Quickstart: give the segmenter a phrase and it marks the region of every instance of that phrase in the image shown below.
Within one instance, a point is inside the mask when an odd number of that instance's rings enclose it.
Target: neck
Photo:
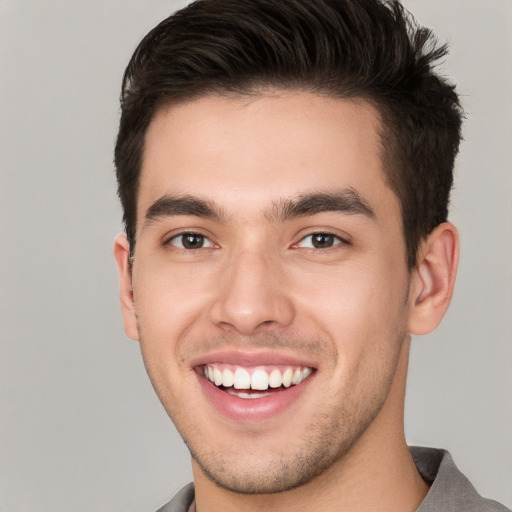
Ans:
[[[428,492],[428,487],[417,471],[406,443],[403,427],[403,411],[409,347],[409,343],[405,341],[393,384],[387,400],[377,417],[361,437],[344,456],[320,475],[306,484],[291,490],[273,494],[239,494],[219,487],[208,479],[197,463],[193,461],[194,480],[196,491],[196,512],[226,512],[276,510],[283,512],[310,512],[323,509],[338,512],[414,512]]]

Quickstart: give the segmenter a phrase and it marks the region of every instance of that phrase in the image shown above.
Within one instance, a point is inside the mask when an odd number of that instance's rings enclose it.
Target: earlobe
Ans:
[[[121,234],[116,237],[114,244],[114,256],[117,264],[118,270],[120,290],[120,301],[125,333],[130,339],[139,340],[139,335],[137,322],[136,318],[132,287],[132,279],[129,259],[130,257],[130,248],[128,240],[124,234]]]
[[[459,242],[457,228],[447,221],[437,227],[420,246],[417,264],[412,276],[410,298],[411,307],[408,326],[409,332],[416,335],[426,334],[432,331],[438,326],[447,310],[452,298],[459,257]]]

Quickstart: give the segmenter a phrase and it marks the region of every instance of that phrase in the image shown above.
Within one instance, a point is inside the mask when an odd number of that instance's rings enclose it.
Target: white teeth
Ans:
[[[266,397],[271,395],[271,393],[246,393],[242,391],[227,390],[228,393],[234,396],[236,396],[240,398],[249,399],[254,399]]]
[[[218,386],[222,385],[223,381],[223,375],[221,371],[217,368],[214,368],[214,382],[216,386]]]
[[[222,383],[224,387],[229,387],[233,386],[234,382],[234,374],[231,370],[227,369],[225,369],[222,373],[222,377],[223,381]]]
[[[282,384],[282,378],[281,373],[276,367],[270,374],[268,380],[269,387],[273,388],[277,388],[281,386]]]
[[[287,368],[287,369],[284,373],[282,378],[283,386],[287,388],[291,386],[293,377],[293,371],[291,368]]]
[[[238,367],[234,374],[234,381],[233,385],[235,389],[250,389],[251,385],[251,378],[249,373],[245,369]]]
[[[236,367],[235,371],[228,368],[221,369],[223,365],[209,364],[203,368],[203,373],[205,377],[217,386],[222,386],[226,388],[233,388],[237,390],[248,389],[264,391],[270,388],[278,388],[282,386],[288,388],[293,385],[296,385],[303,381],[311,375],[313,370],[307,367],[288,367],[282,374],[279,368],[275,368],[269,373],[262,368],[257,368],[251,373],[243,367]],[[236,393],[236,397],[244,395],[243,398],[268,396],[270,394],[258,393]]]
[[[312,373],[312,369],[308,367],[306,367],[302,370],[301,374],[302,373],[301,381],[302,381],[309,377]]]
[[[267,373],[263,370],[257,370],[252,373],[251,378],[251,389],[256,390],[264,390],[268,389],[269,381],[269,377]]]

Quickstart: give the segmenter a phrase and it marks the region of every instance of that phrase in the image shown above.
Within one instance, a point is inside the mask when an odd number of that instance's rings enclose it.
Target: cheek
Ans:
[[[210,273],[186,266],[154,265],[154,268],[146,268],[134,273],[133,284],[136,309],[141,323],[151,323],[143,327],[153,330],[161,328],[166,329],[179,329],[184,323],[202,307],[207,299],[208,290],[211,290],[213,277]]]
[[[405,297],[407,287],[406,282],[401,275],[395,275],[384,269],[378,271],[352,267],[346,270],[333,271],[323,277],[316,275],[314,280],[309,281],[301,280],[300,289],[296,289],[296,296],[300,298],[300,307],[306,315],[332,338],[340,351],[362,353],[367,346],[379,345],[383,347],[397,342],[397,338],[403,331],[406,325]]]
[[[198,297],[194,280],[187,286],[186,279],[174,274],[159,271],[148,273],[135,273],[133,282],[135,306],[139,327],[141,352],[148,375],[157,394],[167,411],[173,414],[182,408],[184,397],[180,390],[185,371],[190,372],[180,357],[180,342],[196,323],[201,309],[197,303]]]
[[[141,348],[145,363],[150,373],[164,373],[173,374],[172,369],[180,365],[180,340],[187,339],[191,332],[198,329],[207,310],[206,304],[209,300],[204,291],[211,286],[195,273],[164,270],[158,268],[135,272],[133,282],[135,307],[139,327]]]

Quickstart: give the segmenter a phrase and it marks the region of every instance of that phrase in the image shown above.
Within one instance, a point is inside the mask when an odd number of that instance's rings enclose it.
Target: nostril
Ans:
[[[210,317],[213,323],[225,330],[233,329],[242,334],[247,335],[253,334],[257,329],[272,326],[288,326],[294,318],[294,309],[291,301],[287,294],[285,283],[279,283],[268,275],[268,267],[264,267],[253,258],[248,258],[246,254],[242,262],[236,260],[224,276],[225,280],[218,290],[210,311]],[[267,274],[262,274],[265,269]]]

